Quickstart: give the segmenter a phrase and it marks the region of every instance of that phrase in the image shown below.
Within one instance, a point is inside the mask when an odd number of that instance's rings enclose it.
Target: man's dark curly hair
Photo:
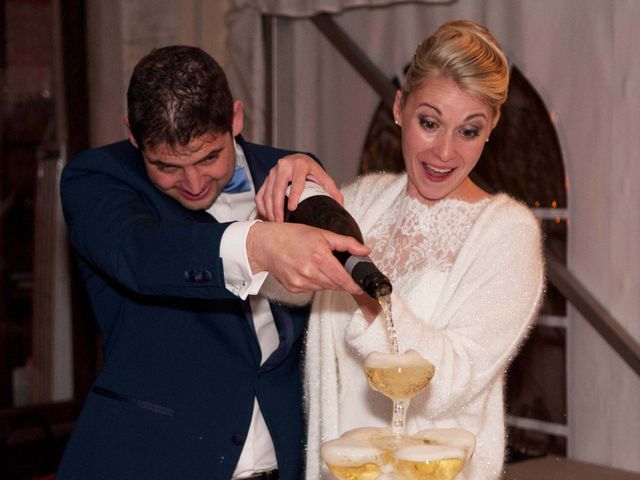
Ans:
[[[153,50],[140,60],[133,72],[127,92],[128,116],[129,128],[140,149],[153,148],[161,144],[165,144],[172,148],[188,145],[193,139],[210,132],[221,133],[231,132],[233,113],[233,101],[224,71],[211,56],[199,48],[190,46],[169,46]]]

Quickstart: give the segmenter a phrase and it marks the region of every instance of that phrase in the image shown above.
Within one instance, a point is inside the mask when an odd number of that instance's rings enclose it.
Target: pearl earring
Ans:
[[[488,137],[485,141],[485,143],[488,143],[489,142],[489,138]]]
[[[397,119],[394,120],[396,125],[399,125],[399,123]]]

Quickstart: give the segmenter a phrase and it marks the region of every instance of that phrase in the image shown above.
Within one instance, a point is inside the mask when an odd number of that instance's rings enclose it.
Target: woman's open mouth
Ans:
[[[422,165],[425,172],[427,176],[430,180],[438,182],[439,181],[443,181],[448,178],[455,169],[456,168],[440,168],[436,167],[423,163]]]

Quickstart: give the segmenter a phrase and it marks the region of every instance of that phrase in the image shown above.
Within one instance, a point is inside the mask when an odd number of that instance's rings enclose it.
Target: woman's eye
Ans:
[[[479,130],[477,129],[466,128],[461,131],[463,137],[468,138],[474,138],[478,136],[479,134]]]
[[[421,118],[420,121],[420,125],[424,128],[428,130],[432,130],[436,128],[437,128],[437,123],[433,121],[425,118]]]

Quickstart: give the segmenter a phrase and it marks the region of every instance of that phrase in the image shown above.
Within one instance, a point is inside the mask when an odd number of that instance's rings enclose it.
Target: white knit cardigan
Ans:
[[[421,280],[411,287],[406,298],[393,294],[393,317],[398,331],[400,350],[415,349],[436,366],[436,374],[428,389],[411,402],[408,412],[408,434],[430,427],[459,427],[471,431],[477,438],[476,452],[457,479],[488,480],[500,477],[503,466],[505,442],[503,399],[503,380],[506,367],[516,353],[536,315],[542,294],[544,279],[539,222],[525,206],[502,193],[491,199],[475,221],[450,270],[445,273],[426,271]],[[307,337],[305,368],[305,395],[308,418],[307,479],[331,478],[319,457],[320,444],[358,426],[388,426],[392,402],[368,388],[361,369],[364,357],[371,351],[388,351],[386,325],[381,315],[369,325],[351,297],[345,293],[325,291],[315,295]],[[363,177],[345,190],[345,205],[359,223],[365,237],[375,223],[399,197],[406,194],[407,175],[376,174]],[[438,273],[446,276],[436,281]]]

